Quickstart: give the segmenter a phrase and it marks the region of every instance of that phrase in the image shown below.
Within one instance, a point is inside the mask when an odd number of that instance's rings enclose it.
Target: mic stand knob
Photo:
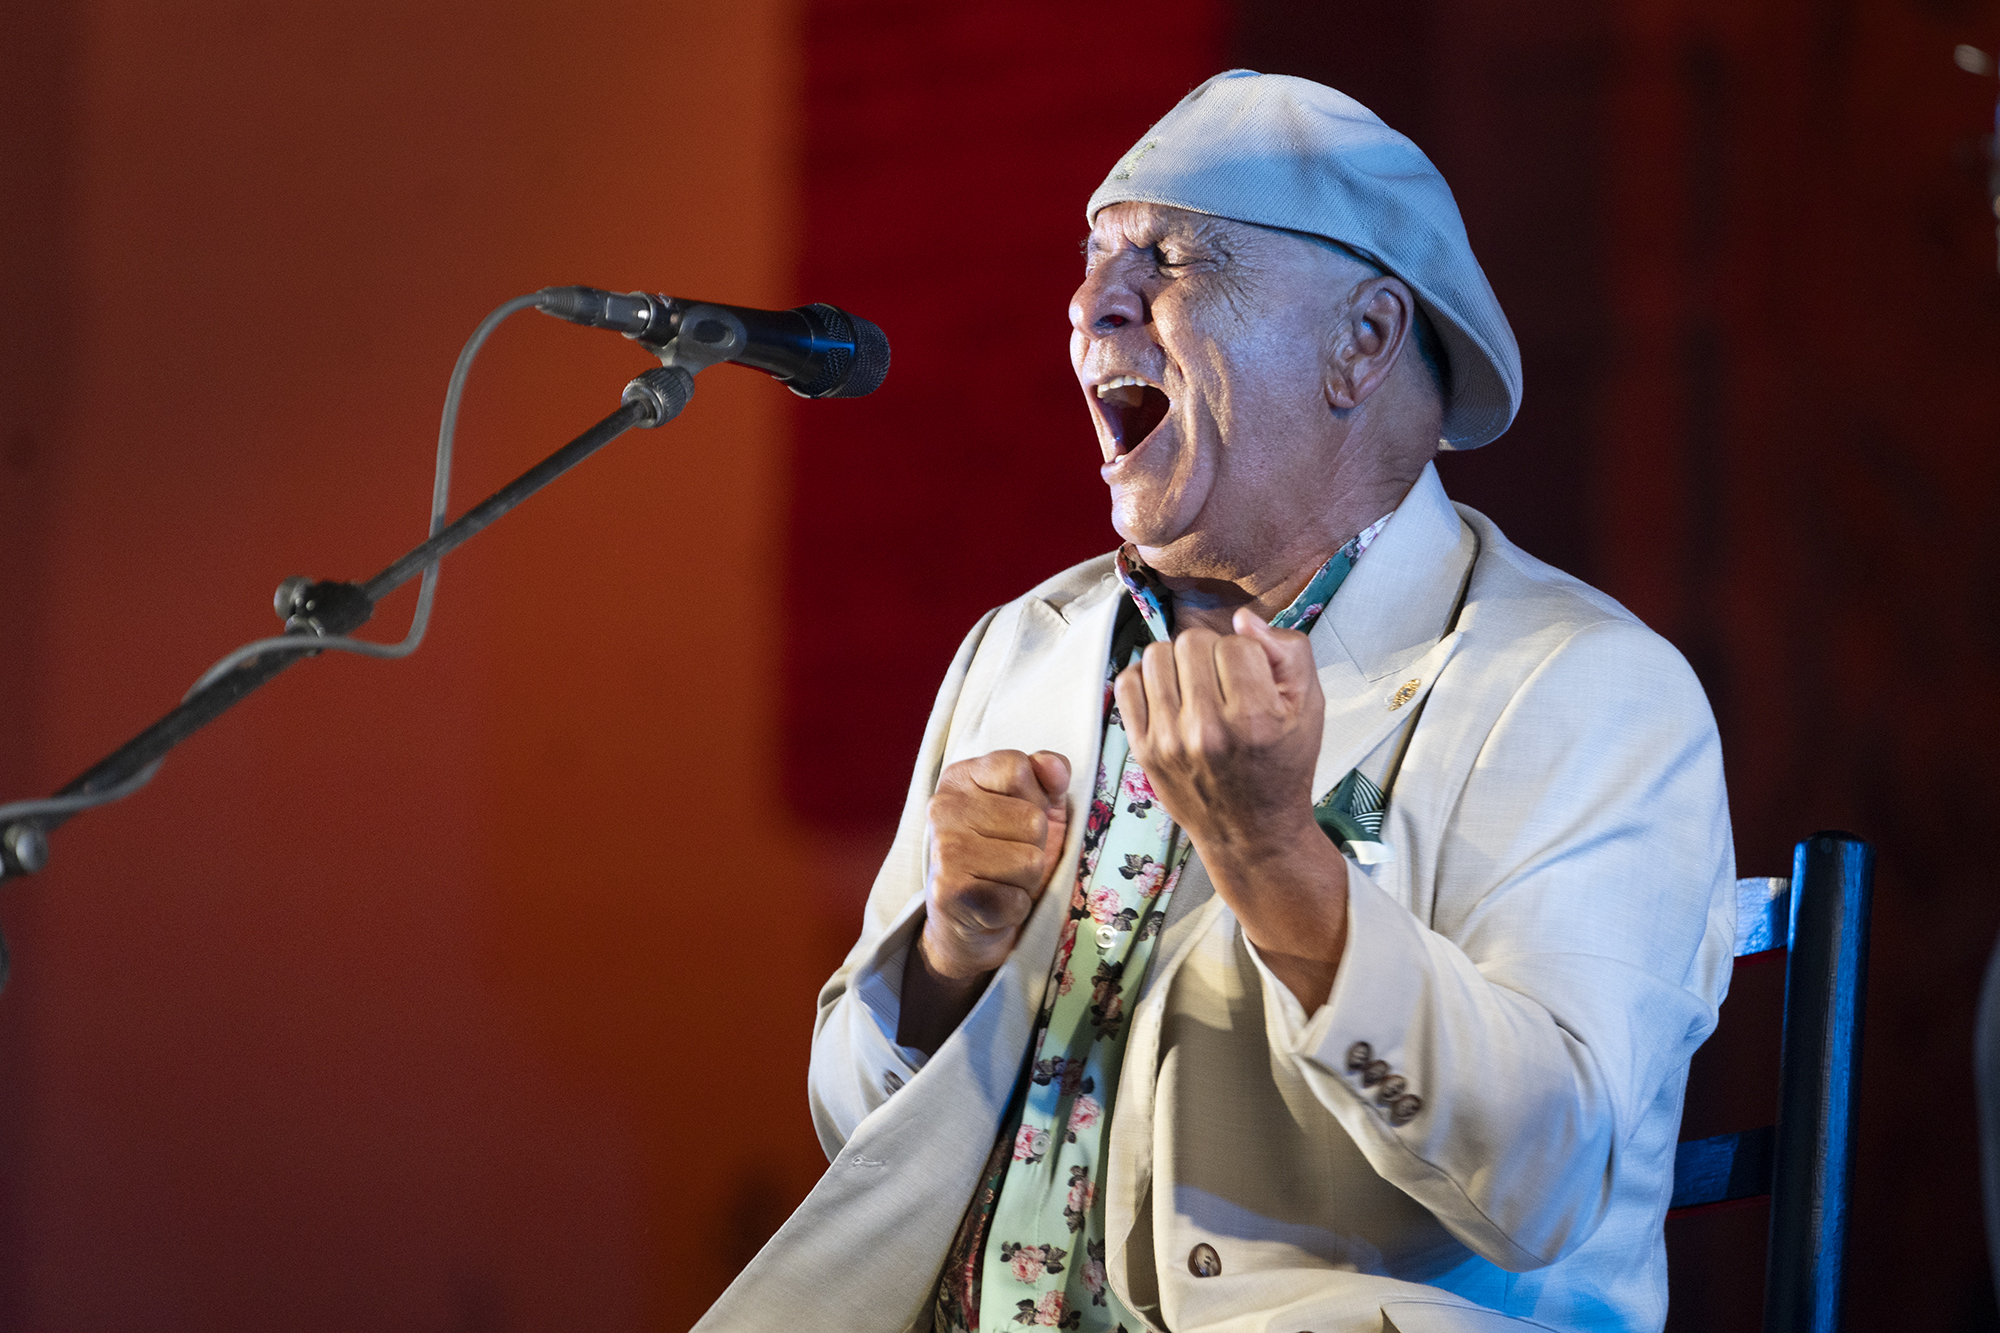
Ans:
[[[646,414],[646,418],[635,423],[642,428],[653,428],[671,420],[683,410],[691,399],[693,388],[693,372],[683,365],[669,364],[647,371],[630,381],[623,392],[622,401],[627,407],[636,406]]]
[[[32,823],[19,822],[9,825],[0,835],[0,848],[8,859],[23,872],[30,874],[38,872],[47,864],[49,848],[46,834]]]
[[[353,583],[314,580],[303,576],[293,576],[280,583],[274,596],[274,609],[288,633],[308,633],[321,636],[349,634],[372,617],[373,603],[361,587]]]

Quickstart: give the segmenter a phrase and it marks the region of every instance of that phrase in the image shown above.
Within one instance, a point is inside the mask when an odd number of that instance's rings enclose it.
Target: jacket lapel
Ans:
[[[1046,748],[1063,754],[1071,762],[1072,841],[1080,847],[1080,824],[1091,792],[1102,735],[1103,688],[1118,600],[1115,576],[1109,575],[1095,588],[1060,607],[1038,598],[1024,604],[1007,657],[996,675],[996,687],[977,722],[947,746],[945,763],[1007,747],[1030,752]]]
[[[1386,527],[1348,577],[1310,635],[1326,705],[1322,743],[1311,787],[1316,800],[1323,796],[1416,709],[1457,646],[1458,633],[1445,634],[1477,550],[1477,540],[1446,497],[1433,465],[1428,464]]]

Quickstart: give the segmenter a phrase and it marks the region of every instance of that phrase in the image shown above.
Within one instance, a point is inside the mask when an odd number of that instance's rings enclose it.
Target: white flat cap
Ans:
[[[1449,360],[1442,445],[1463,451],[1488,443],[1507,429],[1519,408],[1522,386],[1521,358],[1510,326],[1472,250],[1450,188],[1423,152],[1355,100],[1331,88],[1297,77],[1233,70],[1212,77],[1189,94],[1133,146],[1089,199],[1087,219],[1115,202],[1148,202],[1331,239],[1358,252],[1409,284],[1437,330]]]

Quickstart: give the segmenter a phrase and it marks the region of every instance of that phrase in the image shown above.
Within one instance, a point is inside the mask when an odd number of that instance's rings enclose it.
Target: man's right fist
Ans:
[[[944,770],[929,807],[926,921],[918,948],[932,973],[957,982],[973,981],[996,969],[1011,951],[1034,904],[1044,890],[1061,854],[1069,818],[1067,805],[1070,765],[1064,756],[1047,750],[1028,755],[1016,750],[1003,750],[952,764]]]

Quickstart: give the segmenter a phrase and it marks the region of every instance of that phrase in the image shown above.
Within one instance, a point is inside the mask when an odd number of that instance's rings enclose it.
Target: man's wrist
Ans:
[[[1285,832],[1209,845],[1197,837],[1196,845],[1214,884],[1258,949],[1336,967],[1344,950],[1347,886],[1346,861],[1310,816],[1309,807],[1303,819],[1292,821]]]
[[[973,1007],[991,976],[991,970],[956,977],[940,968],[932,958],[928,941],[930,931],[928,920],[910,948],[904,971],[899,1008],[897,1042],[932,1055]]]
[[[1311,806],[1303,803],[1271,813],[1251,826],[1232,828],[1224,824],[1191,835],[1212,875],[1235,873],[1243,878],[1258,880],[1270,878],[1275,870],[1290,873],[1302,858],[1308,861],[1321,860],[1322,851],[1332,852],[1332,847],[1312,815]],[[1330,859],[1339,861],[1337,852]]]
[[[995,968],[956,959],[952,949],[936,941],[932,921],[927,920],[917,935],[912,953],[914,962],[925,970],[928,982],[940,992],[955,989],[972,989],[981,986]]]

